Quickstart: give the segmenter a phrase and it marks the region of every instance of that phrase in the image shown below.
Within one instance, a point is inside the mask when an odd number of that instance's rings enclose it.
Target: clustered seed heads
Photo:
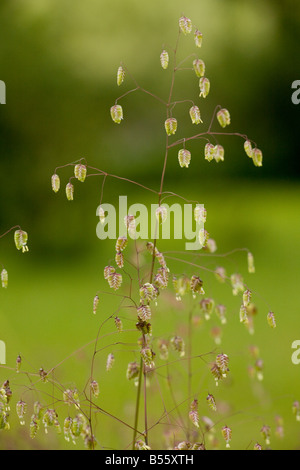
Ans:
[[[214,159],[217,163],[221,161],[224,161],[224,157],[225,151],[223,146],[219,144],[215,145],[211,144],[212,143],[207,143],[205,146],[204,151],[205,161],[206,159],[209,163],[210,162]]]
[[[136,329],[141,333],[137,343],[139,350],[139,360],[127,364],[126,377],[140,387],[139,380],[145,380],[145,386],[149,385],[155,364],[156,354],[154,344],[156,344],[158,357],[163,361],[167,361],[173,349],[177,359],[185,356],[185,339],[177,333],[167,339],[160,337],[152,337],[152,326],[150,322],[156,313],[153,303],[157,306],[158,297],[169,284],[170,273],[164,254],[159,251],[155,243],[148,241],[145,247],[152,257],[150,277],[142,275],[143,263],[127,263],[134,267],[138,267],[138,286],[136,290],[133,310],[136,316]],[[221,303],[217,303],[209,295],[205,296],[203,281],[197,273],[171,275],[177,301],[181,301],[183,297],[198,299],[195,305],[198,310],[191,318],[192,326],[202,325],[215,314],[222,326],[227,322],[227,307]],[[241,297],[239,316],[241,322],[248,328],[249,332],[253,332],[253,318],[258,309],[251,301],[252,293],[245,285],[242,275],[238,273],[228,275],[224,267],[218,266],[211,272],[220,283],[230,282],[233,295]],[[66,416],[63,425],[63,433],[67,441],[71,440],[75,443],[76,439],[81,435],[87,449],[93,449],[97,442],[91,431],[91,423],[79,412],[75,417]],[[109,265],[104,268],[104,277],[111,289],[117,291],[123,283],[123,276],[115,270],[124,268],[124,251],[128,243],[126,235],[116,239],[114,261],[116,267]],[[51,426],[61,433],[57,412],[53,409],[44,408],[37,401],[30,423],[30,436],[35,437],[42,422],[46,433]],[[203,416],[199,417],[198,408],[198,401],[195,397],[189,408],[189,419],[197,429],[201,418],[207,440],[214,447],[218,447],[218,440],[215,434],[215,425],[210,418]],[[199,58],[194,58],[191,68],[199,81],[199,98],[206,98],[210,92],[210,81],[206,76],[206,64]],[[216,385],[228,375],[229,356],[222,353],[217,355],[210,367]],[[7,381],[0,390],[0,428],[8,427],[8,416],[9,402],[12,394]],[[204,150],[204,158],[208,161],[223,162],[225,153],[223,146],[214,138],[213,143],[207,140]],[[65,188],[67,200],[72,201],[74,197],[74,187],[71,182],[74,178],[81,182],[85,181],[88,167],[80,162],[74,164],[74,172]],[[200,137],[196,136],[181,139],[169,146],[182,145],[178,152],[178,160],[180,168],[189,168],[191,161],[191,152],[185,148],[188,140]],[[179,102],[168,103],[164,124],[164,128],[168,137],[176,134],[178,127],[177,119],[172,115],[173,109]],[[202,226],[198,230],[198,239],[205,253],[214,253],[217,249],[217,243]],[[255,166],[262,166],[262,152],[244,135],[244,152],[253,162]],[[123,119],[123,107],[117,103],[124,96],[138,89],[146,91],[136,84],[136,88],[119,97],[110,109],[111,120],[119,125]],[[263,379],[263,361],[253,346],[251,374],[259,380]],[[180,450],[205,450],[204,443],[176,439],[174,448]],[[63,393],[63,400],[66,405],[80,409],[79,391],[67,389]],[[224,128],[231,124],[230,112],[225,108],[218,106],[216,116],[219,125]],[[191,123],[197,125],[202,123],[200,108],[191,100],[183,100],[194,104],[188,108]],[[129,214],[124,217],[125,226],[130,237],[136,241],[136,218]],[[182,15],[179,20],[179,33],[186,35],[192,33],[193,27],[190,19]],[[201,205],[197,204],[194,210],[194,219],[197,224],[205,224],[207,217],[207,210]],[[15,240],[17,248],[27,252],[27,233],[20,230],[15,233]],[[160,204],[155,213],[158,223],[165,223],[169,214],[166,206]],[[216,344],[220,344],[223,329],[217,325],[210,328],[210,333]],[[162,69],[168,69],[170,60],[168,51],[163,47],[159,57]],[[90,377],[89,385],[90,395],[96,399],[100,392],[98,382]],[[21,399],[17,404],[17,413],[22,425],[26,411],[26,404]],[[146,439],[133,439],[133,446],[139,450],[150,450]],[[232,430],[226,425],[221,429],[227,447],[230,447]],[[113,320],[117,332],[123,332],[123,322],[115,313],[108,318]],[[56,193],[60,190],[60,179],[56,172],[51,177],[52,190]],[[209,392],[206,397],[207,405],[213,412],[217,411],[216,399]],[[125,78],[125,69],[121,64],[117,71],[117,85],[121,86]],[[203,35],[198,29],[194,29],[194,41],[197,48],[202,46]],[[123,269],[123,274],[130,277],[130,295],[123,297],[133,301],[134,277]],[[255,273],[253,254],[247,251],[248,273]],[[109,353],[106,360],[106,372],[110,371],[115,361],[114,353]],[[105,225],[106,214],[101,204],[98,209],[100,224]],[[274,312],[268,312],[267,321],[273,329],[276,325]],[[300,405],[296,401],[292,407],[298,421],[300,419]],[[7,271],[3,268],[1,275],[2,286],[7,288]],[[99,298],[98,293],[93,300],[93,315],[98,311]],[[40,380],[45,383],[49,375],[40,368]],[[278,436],[282,434],[282,423],[278,418],[277,423]],[[268,444],[268,427],[261,432]],[[16,363],[16,370],[20,370],[21,358]],[[208,137],[215,134],[210,131],[211,124],[207,132]],[[143,252],[136,248],[137,258]],[[258,443],[253,448],[262,448]]]

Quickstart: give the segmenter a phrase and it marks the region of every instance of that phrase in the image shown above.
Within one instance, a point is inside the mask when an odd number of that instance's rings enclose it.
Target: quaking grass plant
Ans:
[[[115,251],[109,256],[114,260],[103,266],[104,279],[109,289],[96,292],[92,302],[91,314],[99,315],[100,324],[93,343],[93,350],[85,386],[82,390],[62,384],[55,376],[59,364],[46,371],[42,368],[34,374],[22,371],[22,357],[18,356],[15,369],[28,377],[30,385],[24,386],[15,408],[21,424],[25,425],[25,415],[29,414],[29,434],[34,439],[42,427],[47,432],[52,427],[67,440],[75,443],[82,438],[86,449],[105,448],[106,443],[97,438],[99,416],[106,416],[131,434],[130,439],[124,438],[123,448],[141,450],[158,449],[191,450],[214,449],[222,447],[222,439],[228,448],[235,431],[230,425],[230,416],[218,415],[219,407],[225,406],[214,396],[217,385],[218,396],[222,395],[222,386],[231,380],[230,357],[222,348],[221,336],[227,322],[227,307],[213,298],[210,293],[208,278],[225,285],[240,302],[240,308],[236,315],[237,320],[253,335],[256,309],[251,290],[239,272],[230,273],[217,262],[214,268],[208,268],[200,264],[201,256],[210,257],[215,262],[241,251],[237,248],[216,258],[217,243],[203,227],[198,234],[201,250],[190,252],[164,252],[160,250],[160,241],[158,236],[144,242],[138,239],[138,216],[129,212],[123,220],[127,235],[116,238]],[[217,105],[208,125],[202,121],[200,109],[210,90],[210,82],[206,75],[206,64],[195,53],[178,62],[179,43],[191,39],[196,51],[202,47],[202,34],[186,16],[179,18],[178,36],[174,50],[163,49],[160,56],[160,66],[171,74],[171,81],[167,100],[158,96],[140,86],[122,62],[117,71],[117,87],[126,86],[126,81],[132,81],[134,85],[115,100],[110,110],[112,121],[120,125],[125,116],[121,101],[130,94],[137,92],[145,93],[161,104],[163,111],[165,142],[161,176],[157,189],[150,188],[138,182],[91,166],[83,159],[57,167],[51,179],[53,192],[57,193],[61,185],[59,172],[66,168],[74,168],[65,189],[68,201],[74,200],[76,183],[95,176],[102,178],[100,201],[98,212],[100,224],[104,226],[107,222],[104,191],[107,181],[112,178],[130,184],[150,194],[156,204],[156,235],[170,215],[163,203],[171,196],[182,202],[191,203],[184,196],[165,190],[164,185],[170,151],[176,149],[178,153],[178,172],[189,171],[192,155],[188,144],[198,140],[203,147],[203,159],[211,164],[225,162],[225,150],[218,140],[228,136],[240,138],[243,152],[256,167],[262,167],[263,153],[247,135],[236,132],[226,132],[231,123],[229,110]],[[132,383],[132,415],[130,421],[101,406],[101,391],[104,373],[109,374],[118,361],[124,379]],[[174,99],[174,85],[178,72],[188,69],[199,84],[199,103],[188,98],[180,101]],[[8,379],[0,390],[0,429],[9,429],[9,412],[12,394]],[[249,350],[253,361],[249,371],[254,380],[263,380],[263,363],[258,347],[251,344]],[[187,120],[196,132],[176,141],[176,132],[182,123],[175,118],[178,106],[185,107]],[[168,318],[166,331],[156,331],[159,319],[168,315],[168,308],[174,309],[176,304],[183,313],[182,328],[172,324],[172,314]],[[270,426],[264,425],[259,429],[263,442],[252,443],[255,450],[270,446]],[[206,223],[207,211],[199,201],[192,201],[194,205],[194,223]],[[118,306],[108,313],[100,309],[104,296],[113,296]],[[119,335],[114,343],[104,344],[103,326],[111,325],[113,335]],[[254,259],[251,251],[244,249],[246,268],[251,275],[255,272]],[[201,338],[212,334],[214,342],[214,350],[202,351]],[[193,376],[200,371],[210,389],[204,398],[200,380],[195,384]],[[29,391],[40,394],[40,399],[29,405],[22,397]],[[277,327],[274,313],[270,310],[265,316],[271,328]],[[107,353],[105,366],[101,366],[101,382],[99,376],[98,356]],[[51,406],[43,388],[47,382],[52,385]],[[161,405],[159,409],[152,404],[153,392],[160,398]],[[178,263],[184,267],[184,274],[173,270]],[[299,405],[296,401],[292,408],[299,419]],[[111,403],[113,404],[116,384],[111,385]],[[177,365],[183,365],[176,383],[175,377]],[[126,339],[128,330],[135,339],[133,344]],[[279,416],[276,428],[279,434],[282,425]],[[217,326],[211,327],[212,319],[218,322]],[[161,439],[154,436],[158,428]],[[218,124],[218,131],[213,130],[213,124]],[[196,334],[200,340],[192,342]],[[128,361],[128,347],[132,360]],[[246,435],[245,447],[250,441]],[[124,323],[134,327],[126,329]],[[122,387],[122,377],[117,385]]]

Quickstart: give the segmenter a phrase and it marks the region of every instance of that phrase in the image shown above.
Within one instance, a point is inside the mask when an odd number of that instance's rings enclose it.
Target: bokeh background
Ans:
[[[258,308],[256,332],[253,338],[237,323],[239,301],[228,298],[233,320],[224,333],[224,348],[232,354],[233,384],[215,395],[234,404],[216,417],[221,426],[230,414],[233,433],[232,447],[244,449],[262,439],[259,431],[263,424],[271,425],[273,448],[295,449],[300,446],[300,428],[291,411],[293,401],[300,398],[300,367],[291,363],[292,341],[300,339],[299,298],[300,233],[299,138],[300,107],[291,103],[291,83],[299,77],[300,4],[294,0],[201,0],[153,2],[110,0],[12,0],[0,2],[0,77],[7,85],[7,104],[0,109],[0,156],[1,160],[0,211],[1,234],[17,223],[29,233],[29,254],[15,251],[12,232],[1,240],[1,262],[9,272],[9,288],[1,291],[0,336],[7,346],[7,368],[0,369],[0,380],[10,379],[14,391],[11,432],[0,432],[0,449],[47,448],[73,448],[53,433],[31,442],[27,428],[20,428],[13,409],[20,389],[28,403],[32,398],[29,379],[24,375],[16,377],[12,370],[18,353],[23,357],[23,369],[33,373],[43,367],[48,370],[94,339],[101,321],[111,313],[115,300],[105,297],[98,317],[91,314],[91,303],[96,291],[103,288],[103,267],[113,258],[114,241],[99,241],[96,236],[97,214],[102,178],[88,178],[85,184],[75,185],[75,200],[71,203],[65,199],[64,187],[71,173],[70,166],[61,170],[62,190],[56,195],[51,191],[50,178],[56,167],[85,157],[90,165],[158,189],[164,152],[164,112],[160,104],[140,92],[127,96],[122,102],[125,118],[121,126],[115,126],[108,111],[118,96],[135,85],[127,77],[121,92],[116,85],[116,70],[122,60],[140,85],[162,97],[168,97],[171,73],[160,68],[159,56],[163,47],[170,50],[176,41],[179,17],[184,12],[204,34],[203,48],[195,51],[192,38],[184,37],[179,50],[180,57],[196,52],[205,62],[211,85],[210,95],[200,103],[204,125],[208,122],[216,105],[220,104],[230,110],[232,122],[230,131],[246,133],[264,152],[263,168],[256,168],[244,153],[241,139],[229,137],[219,140],[225,146],[225,162],[217,165],[204,160],[202,142],[191,143],[192,161],[189,171],[179,168],[176,151],[170,152],[164,188],[205,204],[209,214],[207,228],[218,244],[218,254],[246,246],[255,254],[256,274],[250,278]],[[124,379],[124,364],[117,367],[107,380],[104,376],[101,358],[97,371],[101,385],[101,406],[132,423],[134,390]],[[57,376],[63,385],[83,387],[88,379],[92,348],[88,346],[72,356],[57,369]],[[99,415],[98,427],[100,447],[122,448],[132,434],[114,421]],[[109,179],[105,187],[105,202],[116,203],[118,194],[125,194],[135,202],[155,203],[150,194],[117,180]],[[258,343],[265,362],[264,386],[253,385],[247,374],[248,357],[244,346],[250,342]],[[192,71],[181,71],[174,90],[175,99],[199,99],[197,81]],[[184,313],[172,310],[171,300],[157,326],[163,333],[169,324],[168,315],[173,315],[178,328],[185,322]],[[212,339],[201,329],[194,339],[204,353],[212,348]],[[285,437],[280,440],[275,433],[275,418],[277,414],[283,417]],[[276,314],[278,326],[273,332],[266,323],[266,314],[271,308]],[[226,262],[245,269],[242,251]],[[195,376],[196,388],[207,383],[202,368]],[[183,120],[187,109],[178,106],[178,118]],[[51,389],[41,398],[50,405]],[[213,267],[219,260],[205,261],[207,267]],[[171,242],[165,249],[176,249],[176,244]],[[222,299],[229,293],[217,291]],[[204,406],[200,413],[209,413]]]

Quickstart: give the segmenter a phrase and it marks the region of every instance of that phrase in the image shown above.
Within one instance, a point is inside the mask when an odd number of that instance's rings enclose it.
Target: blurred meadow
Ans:
[[[300,217],[299,150],[298,136],[300,107],[291,103],[291,83],[300,77],[298,50],[300,35],[300,5],[295,1],[200,0],[161,2],[106,0],[4,0],[0,6],[0,79],[6,83],[6,105],[0,109],[0,216],[1,234],[18,223],[28,234],[29,253],[22,254],[15,249],[12,232],[0,241],[0,261],[10,275],[8,289],[1,289],[0,338],[6,345],[6,365],[0,366],[0,383],[9,378],[13,392],[10,431],[0,431],[0,449],[73,449],[74,445],[52,431],[46,436],[41,428],[36,440],[30,440],[28,428],[36,387],[33,376],[14,372],[16,357],[22,355],[22,372],[37,373],[42,366],[46,371],[55,368],[55,379],[64,386],[83,389],[89,380],[94,343],[99,326],[118,307],[118,298],[103,294],[97,315],[92,314],[92,301],[97,290],[109,291],[102,271],[114,258],[115,240],[100,241],[96,235],[102,178],[92,177],[75,185],[74,202],[67,201],[64,190],[73,167],[60,169],[62,186],[58,195],[52,192],[50,179],[56,167],[85,158],[89,165],[159,190],[165,145],[164,110],[160,104],[138,91],[122,99],[125,119],[119,127],[111,121],[109,110],[117,97],[135,85],[128,76],[121,91],[116,85],[116,71],[122,60],[139,85],[167,99],[172,70],[163,71],[158,60],[163,47],[172,50],[177,36],[179,16],[186,14],[203,34],[203,47],[195,51],[192,38],[182,37],[178,53],[181,59],[194,52],[204,60],[212,88],[208,97],[201,101],[194,73],[189,70],[180,72],[174,91],[176,100],[191,98],[199,104],[205,127],[209,122],[215,106],[219,104],[231,110],[230,132],[246,133],[264,153],[263,167],[258,169],[244,153],[242,138],[225,136],[219,139],[225,149],[225,162],[217,164],[204,160],[203,141],[191,142],[192,161],[189,170],[179,168],[176,150],[169,153],[164,189],[203,203],[208,211],[206,228],[217,243],[216,256],[199,258],[204,269],[200,274],[208,288],[206,292],[228,306],[228,323],[224,328],[221,349],[230,356],[230,381],[215,388],[204,361],[193,361],[193,386],[199,395],[199,413],[216,421],[220,448],[225,448],[219,429],[224,423],[232,427],[232,449],[246,449],[263,442],[260,431],[264,424],[271,427],[271,449],[300,449],[300,424],[292,413],[292,403],[300,398],[300,366],[292,363],[292,341],[300,339],[300,318],[298,306]],[[137,336],[134,318],[127,311],[119,313],[127,331],[121,340],[110,321],[103,325],[100,344],[103,349],[96,362],[96,372],[100,387],[99,406],[133,426],[136,387],[126,380],[126,364],[135,359]],[[218,284],[206,269],[214,269],[220,263],[231,271],[240,269],[252,291],[257,311],[253,337],[239,322],[240,301],[232,296],[230,287]],[[178,307],[172,296],[164,295],[153,315],[153,330],[157,336],[181,331],[186,334],[188,313]],[[166,381],[167,371],[162,366],[160,387],[154,380],[148,408],[158,412],[151,417],[149,439],[155,449],[165,445],[163,434],[168,426],[154,423],[164,414],[164,396],[168,409],[174,408]],[[99,448],[121,449],[131,445],[132,429],[99,411],[96,418],[96,435]],[[158,203],[151,193],[121,180],[107,178],[103,201],[117,205],[118,195],[127,195],[129,202]],[[171,414],[173,420],[188,410],[185,361],[174,364],[174,392],[178,406]],[[193,354],[205,354],[217,349],[208,327],[193,325]],[[264,380],[260,383],[250,378],[247,369],[251,362],[248,347],[257,344],[264,362]],[[20,394],[29,404],[25,427],[19,425],[14,406]],[[227,257],[218,257],[237,248],[247,248],[254,254],[256,274],[247,274],[245,251],[238,251]],[[204,399],[208,392],[213,393],[221,405],[216,415],[208,410]],[[182,251],[182,242],[171,240],[161,244],[161,251]],[[112,349],[116,358],[115,366],[108,374],[105,370],[106,356]],[[51,406],[53,391],[49,382],[39,398]],[[277,328],[272,330],[265,317],[270,310],[276,314]],[[276,415],[283,418],[284,438],[276,435]],[[179,274],[187,268],[171,258],[168,267]],[[192,131],[188,122],[179,129],[177,139]],[[177,106],[178,122],[184,121],[187,109]],[[54,400],[59,415],[65,416],[65,405]],[[196,259],[188,252],[185,257],[193,263]]]

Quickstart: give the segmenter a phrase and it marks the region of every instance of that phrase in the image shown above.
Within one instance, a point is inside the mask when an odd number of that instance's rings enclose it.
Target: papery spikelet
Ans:
[[[157,290],[153,284],[149,283],[145,283],[139,290],[140,296],[141,299],[147,302],[149,302],[157,297]]]
[[[209,238],[209,233],[203,228],[202,227],[199,231],[198,237],[201,247],[205,247],[206,244]]]
[[[250,305],[252,294],[250,290],[248,289],[244,291],[243,296],[243,304],[246,308],[247,307]]]
[[[135,449],[138,450],[151,450],[151,447],[145,443],[146,442],[141,439],[140,439],[135,442]]]
[[[228,448],[230,447],[230,443],[232,435],[232,431],[231,430],[228,426],[224,426],[222,429],[222,435],[226,443],[226,447]]]
[[[198,400],[196,399],[195,398],[191,404],[189,414],[189,418],[194,425],[195,427],[199,428],[199,423],[198,404]]]
[[[60,187],[60,179],[58,175],[57,174],[53,174],[51,178],[52,191],[53,190],[56,194],[59,191]]]
[[[175,351],[179,352],[180,357],[183,357],[185,354],[185,345],[184,341],[181,337],[177,336],[175,336],[171,338],[170,343]]]
[[[119,273],[113,272],[115,273],[110,274],[107,279],[108,282],[110,287],[115,290],[118,290],[120,287],[122,283],[122,275]]]
[[[240,322],[246,325],[248,325],[249,321],[248,315],[248,311],[246,307],[243,305],[241,305],[239,313]]]
[[[222,283],[224,283],[227,277],[226,271],[224,267],[220,267],[220,266],[215,269],[215,276],[218,281]]]
[[[93,314],[96,314],[99,303],[99,297],[100,296],[96,295],[93,300]]]
[[[208,394],[206,398],[208,405],[213,411],[217,411],[217,408],[214,396],[212,394]]]
[[[149,368],[153,368],[154,366],[153,357],[154,359],[153,352],[149,347],[145,347],[141,349],[140,353],[143,361],[145,365],[149,367]]]
[[[34,415],[32,415],[30,423],[30,438],[33,439],[35,438],[39,429],[39,419]]]
[[[198,78],[203,77],[205,73],[205,63],[200,59],[195,59],[193,62],[193,66],[195,73]]]
[[[243,277],[238,273],[233,273],[230,278],[233,291],[233,295],[237,296],[239,293],[243,293],[244,292],[244,288]]]
[[[123,110],[121,105],[115,105],[111,107],[110,110],[111,117],[114,122],[120,124],[123,118]]]
[[[175,446],[174,450],[191,450],[192,446],[192,444],[188,441],[182,441],[180,442]]]
[[[137,309],[138,318],[143,321],[149,321],[151,318],[151,310],[149,305],[145,305],[141,304]]]
[[[106,266],[104,269],[104,278],[107,280],[111,274],[115,273],[115,268],[111,266]]]
[[[276,321],[275,316],[273,312],[269,312],[267,316],[267,320],[269,325],[270,325],[271,328],[276,328]]]
[[[164,49],[160,55],[160,62],[163,69],[167,69],[168,68],[169,60],[169,55],[167,51],[165,50]]]
[[[173,284],[176,294],[176,298],[177,300],[181,300],[181,297],[185,295],[187,291],[191,290],[190,289],[190,278],[186,276],[182,276],[179,278],[175,278],[177,277],[173,276]]]
[[[205,77],[201,77],[199,81],[200,95],[198,96],[205,98],[208,96],[210,89],[210,83],[209,79]]]
[[[155,214],[156,212],[156,217],[159,223],[163,223],[167,220],[168,212],[166,207],[162,205],[157,208]]]
[[[124,223],[127,229],[130,236],[133,237],[135,236],[136,232],[136,223],[135,218],[134,216],[129,214],[130,215],[125,216],[124,221]]]
[[[253,448],[253,450],[262,450],[262,446],[258,443],[256,443]]]
[[[76,164],[74,168],[74,174],[76,178],[77,179],[81,182],[84,182],[86,178],[87,170],[86,166],[82,164]]]
[[[203,223],[205,223],[207,219],[207,210],[201,205],[197,204],[194,210],[194,219],[198,224]]]
[[[225,128],[225,127],[229,125],[231,120],[230,118],[230,114],[228,110],[224,108],[221,108],[217,113],[217,119],[221,127]]]
[[[268,425],[264,425],[261,429],[260,431],[264,440],[265,440],[266,445],[269,445],[270,443],[270,427]]]
[[[117,265],[119,268],[123,268],[124,266],[124,256],[122,252],[120,251],[116,253],[115,257],[115,261]]]
[[[194,33],[194,38],[196,46],[200,48],[202,45],[203,35],[197,28]]]
[[[22,360],[21,356],[19,355],[18,354],[16,361],[16,372],[19,373],[21,368]]]
[[[257,148],[254,148],[252,151],[252,159],[255,166],[260,167],[262,166],[263,159],[263,155],[261,150]]]
[[[193,124],[196,124],[203,123],[202,119],[201,121],[201,116],[199,107],[197,106],[192,106],[189,111],[190,117]]]
[[[200,276],[192,275],[190,283],[190,287],[193,294],[202,294],[204,293],[203,286],[203,281],[198,277]]]
[[[206,243],[204,247],[203,247],[205,251],[209,253],[213,253],[216,252],[217,248],[217,245],[215,240],[211,238],[208,238]]]
[[[216,326],[215,325],[212,329],[211,327],[210,333],[216,344],[221,344],[222,329],[220,327]]]
[[[127,379],[130,380],[137,378],[139,375],[140,367],[138,363],[136,362],[130,362],[127,367],[126,376]]]
[[[125,72],[124,68],[120,65],[118,68],[117,73],[117,85],[120,86],[123,82],[125,78]]]
[[[177,120],[174,118],[168,118],[165,122],[165,129],[168,136],[173,135],[176,133],[177,129]]]
[[[262,359],[258,358],[255,362],[254,368],[255,368],[256,375],[258,380],[261,381],[263,380],[263,370],[264,364]]]
[[[201,300],[199,304],[200,306],[201,311],[204,313],[205,317],[205,318],[207,321],[210,317],[213,311],[214,307],[215,304],[213,299],[209,298],[205,298]]]
[[[159,354],[161,359],[164,360],[168,360],[169,357],[168,342],[164,340],[159,340],[158,342]]]
[[[222,324],[224,324],[228,321],[226,319],[226,315],[227,307],[222,304],[217,304],[215,308],[216,315],[220,318]]]
[[[74,188],[73,184],[69,182],[66,186],[65,192],[66,190],[66,196],[68,201],[73,201],[74,197]]]
[[[224,161],[224,150],[223,146],[218,144],[214,148],[214,158],[217,163],[221,161]]]
[[[254,260],[253,254],[250,252],[249,251],[247,255],[248,267],[248,272],[251,273],[255,273],[255,269]]]
[[[118,252],[122,251],[126,248],[128,241],[128,239],[124,236],[117,238],[116,247],[116,251]]]
[[[25,424],[24,416],[25,416],[27,409],[27,405],[24,401],[20,400],[21,401],[18,401],[16,405],[16,409],[17,415],[20,421],[20,424],[23,425]]]
[[[2,286],[3,288],[7,288],[8,286],[8,274],[7,270],[3,268],[1,272],[1,280]]]
[[[157,248],[157,246],[156,248],[152,242],[147,242],[146,247],[149,252],[153,255],[153,254],[157,255],[159,252]]]
[[[185,35],[191,33],[192,29],[192,23],[190,19],[184,16],[181,16],[179,20],[179,25],[180,29]]]
[[[72,433],[72,437],[74,437],[76,438],[80,436],[84,429],[85,423],[86,425],[86,420],[84,416],[80,413],[81,414],[76,415],[72,421],[71,429]]]
[[[114,320],[117,331],[120,333],[123,331],[123,324],[120,318],[119,317],[115,317],[115,319]]]
[[[55,410],[51,409],[47,409],[45,413],[44,412],[43,421],[42,419],[45,429],[45,433],[49,432],[48,431],[48,427],[49,427],[53,426],[55,421],[57,417]]]
[[[220,370],[224,378],[225,377],[227,376],[229,359],[227,355],[225,354],[218,354],[216,358],[216,363]]]
[[[16,230],[14,234],[14,238],[15,244],[17,249],[20,250],[22,249],[22,252],[24,252],[28,251],[27,243],[28,239],[28,233],[20,229],[18,230]]]
[[[93,380],[90,384],[90,388],[93,396],[96,398],[99,396],[100,391],[98,382],[95,380]]]
[[[191,160],[191,152],[185,149],[180,149],[178,153],[178,160],[181,168],[185,167],[188,168]]]
[[[108,357],[107,358],[106,367],[106,371],[110,371],[112,368],[114,364],[115,360],[114,354],[113,353],[109,353]]]
[[[65,417],[63,428],[65,440],[68,442],[70,441],[70,438],[72,434],[72,423],[73,421],[71,417],[67,417],[66,419]]]
[[[211,161],[214,159],[214,155],[215,149],[214,145],[210,143],[206,143],[204,151],[205,159],[210,162]]]
[[[41,419],[42,415],[42,412],[43,408],[40,402],[36,401],[33,406],[34,411],[34,415],[35,415],[37,419]]]
[[[250,141],[248,140],[247,139],[244,143],[244,148],[246,155],[250,158],[252,158],[252,146]]]
[[[296,421],[300,421],[300,405],[299,400],[298,402],[297,400],[293,402],[292,409],[293,414],[296,416]]]

